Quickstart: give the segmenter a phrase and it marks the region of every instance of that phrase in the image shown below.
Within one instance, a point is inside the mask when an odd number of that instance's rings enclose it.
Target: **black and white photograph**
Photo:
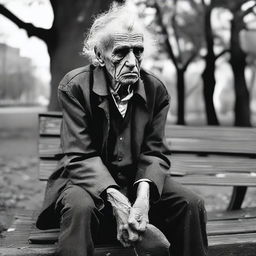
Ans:
[[[0,0],[0,256],[256,256],[256,0]]]

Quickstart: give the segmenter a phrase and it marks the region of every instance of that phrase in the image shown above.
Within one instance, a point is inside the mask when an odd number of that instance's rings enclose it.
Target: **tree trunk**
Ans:
[[[213,35],[211,23],[211,15],[212,9],[211,5],[206,7],[205,20],[205,35],[207,51],[207,54],[205,58],[206,65],[202,75],[204,85],[203,90],[206,111],[207,121],[208,125],[219,125],[219,123],[215,109],[213,101],[213,96],[215,88],[216,81],[215,78],[215,61],[216,57],[214,53],[214,48],[213,50],[214,44]]]
[[[54,14],[54,21],[53,23],[51,37],[47,43],[50,57],[50,69],[52,77],[51,84],[51,95],[50,99],[49,110],[59,111],[60,107],[57,98],[57,88],[60,81],[67,72],[75,68],[88,64],[88,60],[80,54],[83,48],[84,34],[88,29],[92,23],[93,17],[98,13],[107,10],[112,2],[112,0],[86,0],[88,1],[78,0],[74,1],[70,0],[56,0],[52,3]]]
[[[231,23],[231,56],[230,61],[232,68],[234,76],[234,86],[236,99],[235,100],[235,105],[234,109],[235,113],[235,126],[251,126],[250,115],[250,107],[249,92],[246,85],[245,73],[246,61],[246,55],[241,48],[239,40],[239,34],[240,30],[239,28],[241,25],[242,21],[234,18]]]
[[[50,70],[52,78],[51,81],[51,95],[50,99],[49,110],[59,111],[60,109],[57,98],[57,87],[62,77],[69,71],[80,66],[88,64],[88,60],[80,55],[83,48],[84,34],[90,26],[95,15],[108,9],[113,0],[86,0],[88,1],[80,0],[73,1],[71,0],[49,0],[53,9],[54,17],[53,25],[51,29],[45,29],[37,27],[30,23],[25,22],[19,18],[2,4],[0,4],[0,13],[10,20],[20,28],[25,29],[29,37],[35,36],[44,41],[47,46],[50,59]],[[126,0],[115,0],[115,2],[124,3]]]
[[[181,125],[185,125],[185,90],[184,73],[185,73],[184,69],[178,69],[177,67],[177,93],[178,103],[177,120],[177,124]]]

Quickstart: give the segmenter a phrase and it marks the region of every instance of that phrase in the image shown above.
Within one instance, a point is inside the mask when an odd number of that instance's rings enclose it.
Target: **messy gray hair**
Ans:
[[[106,30],[109,25],[116,22],[122,26],[129,31],[133,31],[135,29],[141,33],[142,33],[144,40],[144,47],[145,45],[144,55],[148,55],[150,51],[151,51],[155,44],[153,37],[145,27],[140,20],[138,16],[135,11],[131,10],[131,7],[125,4],[121,5],[117,5],[113,4],[109,10],[96,16],[92,25],[84,41],[83,51],[82,54],[87,57],[88,57],[91,63],[97,66],[99,64],[95,54],[95,49],[103,49],[104,40],[106,36]]]

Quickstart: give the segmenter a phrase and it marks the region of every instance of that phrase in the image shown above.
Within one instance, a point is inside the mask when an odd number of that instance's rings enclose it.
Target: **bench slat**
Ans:
[[[244,233],[256,233],[256,227],[255,223],[256,219],[254,218],[246,218],[248,219],[230,220],[223,220],[211,222],[210,220],[207,224],[207,232],[209,236],[212,235],[218,235]]]
[[[254,143],[256,139],[256,129],[252,128],[225,127],[213,126],[198,127],[196,126],[183,126],[171,125],[167,123],[165,131],[168,145],[173,152],[195,152],[218,153],[248,154],[252,154],[256,155],[256,143]],[[60,136],[60,127],[62,115],[57,113],[49,114],[41,114],[39,117],[39,128],[41,136],[51,135]],[[42,150],[45,150],[44,146]]]
[[[241,173],[252,173],[252,174],[256,173],[256,159],[252,158],[233,157],[227,156],[209,156],[205,157],[199,156],[193,156],[185,154],[181,155],[176,155],[172,154],[174,155],[169,156],[172,166],[172,171],[175,173],[180,173],[180,176],[187,174],[215,174],[224,172]],[[40,168],[54,170],[57,165],[57,158],[52,157],[46,158],[42,157],[40,160]]]
[[[202,175],[189,175],[182,177],[174,177],[175,180],[185,185],[191,185],[220,186],[248,186],[255,187],[256,185],[256,177],[253,177],[249,175],[235,175],[237,174],[232,175],[224,174],[226,176],[219,176],[221,177],[216,176]]]
[[[179,182],[184,184],[197,185],[209,185],[232,186],[236,185],[239,186],[256,186],[256,159],[233,157],[227,156],[221,157],[215,156],[207,157],[197,156],[193,157],[189,155],[172,155],[170,159],[172,163],[172,173],[175,179]],[[53,158],[40,159],[40,169],[39,178],[46,181],[51,174],[57,167],[57,160]]]
[[[227,211],[217,211],[209,212],[207,213],[207,217],[209,221],[222,220],[235,220],[239,219],[252,218],[256,219],[256,209],[255,207],[251,207],[249,208],[245,208],[237,210]]]
[[[247,186],[256,187],[256,178],[252,179],[249,177],[242,177],[244,178],[238,177],[228,177],[220,178],[208,176],[201,176],[197,176],[177,177],[173,177],[174,180],[184,185],[189,185],[218,186]],[[52,171],[48,171],[48,173],[46,172],[42,174],[41,173],[40,180],[44,181],[48,179],[48,178]]]
[[[172,171],[188,174],[193,174],[197,173],[202,174],[215,174],[224,172],[224,173],[228,172],[245,173],[256,173],[256,158],[251,158],[235,156],[226,156],[214,155],[204,156],[185,154],[173,154],[169,156],[172,166]]]
[[[60,129],[62,118],[62,117],[57,118],[55,117],[44,116],[40,116],[39,123],[39,131],[41,135],[60,135]]]
[[[209,221],[207,224],[207,231],[208,237],[220,235],[237,234],[256,233],[256,228],[254,224],[255,224],[256,219],[254,218],[246,218],[248,219],[232,220],[227,220]],[[36,243],[53,243],[57,241],[58,239],[59,232],[58,228],[53,230],[45,230],[47,231],[37,230],[31,232],[30,237],[30,241]]]
[[[256,136],[256,129],[252,128],[225,127],[213,126],[206,126],[202,127],[192,126],[184,126],[170,125],[166,124],[166,134],[167,142],[169,146],[171,151],[184,152],[192,152],[221,153],[252,154],[256,154],[256,143],[254,143]]]
[[[209,246],[209,256],[214,255],[220,255],[215,253],[225,251],[229,253],[236,253],[238,249],[240,250],[239,255],[247,255],[254,256],[256,239],[255,224],[256,219],[248,217],[247,219],[239,221],[235,220],[227,221],[209,221],[207,226]],[[28,244],[28,226],[32,224],[32,235],[37,235],[37,239],[43,239],[47,242],[47,236],[56,241],[58,236],[58,229],[43,231],[36,230],[33,224],[36,214],[32,214],[32,211],[27,212],[22,215],[20,215],[13,226],[16,229],[8,234],[8,235],[12,234],[8,244],[1,244],[0,254],[7,255],[37,256],[35,255],[53,256],[56,251],[56,245],[50,244]],[[118,247],[97,247],[95,253],[96,256],[102,256],[109,252],[113,255],[133,255],[131,251]],[[247,216],[250,216],[249,211],[253,209],[246,209]],[[21,249],[16,249],[19,245]],[[235,256],[239,254],[231,254]],[[241,217],[241,214],[236,215]],[[254,210],[253,216],[255,213],[255,208]],[[216,234],[221,233],[220,236]],[[238,213],[243,211],[237,211]],[[22,236],[22,239],[18,238]]]
[[[230,244],[234,245],[235,244],[241,244],[245,243],[247,244],[254,243],[254,249],[256,250],[255,244],[256,242],[256,232],[252,233],[244,234],[238,234],[220,235],[210,236],[208,237],[208,241],[210,246],[221,245],[225,245]],[[238,255],[248,255],[246,254],[235,254]],[[230,255],[232,254],[228,254],[226,255]]]
[[[217,139],[211,138],[207,139],[187,138],[178,138],[168,137],[166,140],[171,152],[192,152],[199,153],[203,152],[208,153],[213,153],[246,154],[250,154],[255,155],[256,150],[255,147],[255,143],[251,140],[246,141],[246,140],[242,141],[234,139],[232,140]]]
[[[242,143],[238,141],[230,141],[202,140],[198,141],[194,139],[185,139],[167,138],[166,140],[171,152],[184,152],[205,153],[209,153],[207,154],[214,153],[234,154],[249,155],[256,156],[256,150],[254,147],[256,143],[253,142],[256,141],[256,138],[254,138],[254,141],[250,141]],[[60,140],[58,135],[57,137],[51,136],[41,136],[39,140],[39,151],[40,155],[53,155],[61,153],[59,146]]]
[[[252,158],[233,157],[227,156],[206,156],[208,157],[200,156],[194,156],[186,154],[178,155],[172,154],[169,158],[171,162],[172,166],[172,171],[176,173],[180,173],[181,176],[185,174],[214,174],[223,172],[252,173],[256,172],[256,159]],[[57,165],[57,158],[51,157],[48,158],[42,157],[40,161],[40,168],[54,170]]]
[[[167,126],[166,133],[166,137],[177,138],[193,138],[198,139],[205,138],[209,138],[213,140],[227,140],[227,141],[236,139],[237,140],[244,141],[249,141],[256,136],[256,129],[255,129],[251,127],[236,127],[214,126],[191,126],[175,125],[171,125],[167,123],[166,128]]]
[[[59,137],[54,137],[51,136],[47,137],[40,137],[39,142],[38,148],[40,157],[47,157],[47,156],[51,157],[61,153],[62,152],[60,146],[60,141]]]
[[[256,218],[247,218],[243,219],[239,219],[223,220],[208,221],[207,226],[207,233],[209,237],[218,235],[237,234],[252,233],[256,233],[256,228],[255,224]],[[59,231],[58,229],[54,229],[52,230],[48,230],[44,231],[40,230],[35,230],[30,234],[30,238],[31,242],[42,243],[52,243],[56,242],[58,238]]]
[[[24,247],[18,248],[0,248],[0,255],[7,256],[55,256],[57,255],[56,250],[56,245],[49,245],[49,244],[45,246],[44,247],[39,245],[28,245]],[[96,247],[95,249],[94,256],[104,256],[108,255],[115,256],[121,256],[119,255],[126,256],[136,256],[136,255],[133,248],[124,248],[120,246],[115,246],[117,247]]]

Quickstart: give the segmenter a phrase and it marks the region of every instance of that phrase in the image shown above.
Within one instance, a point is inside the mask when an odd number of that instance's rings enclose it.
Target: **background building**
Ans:
[[[35,68],[32,61],[29,57],[24,57],[20,55],[20,50],[3,43],[0,43],[0,60],[1,58],[0,67],[0,105],[28,105],[47,104],[48,93],[43,83],[40,78],[35,76]]]

